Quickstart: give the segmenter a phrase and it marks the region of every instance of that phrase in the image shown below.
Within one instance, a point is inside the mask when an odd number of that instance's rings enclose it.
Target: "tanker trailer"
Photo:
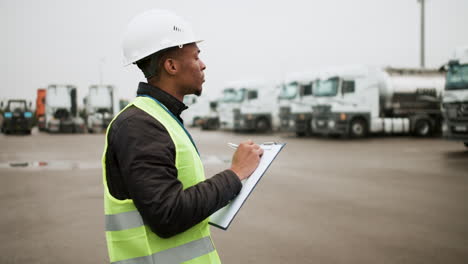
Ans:
[[[328,70],[326,75],[318,82],[314,90],[314,95],[317,99],[317,104],[313,109],[314,120],[312,125],[315,132],[322,134],[331,134],[342,135],[357,138],[364,137],[371,133],[401,134],[410,133],[416,136],[429,136],[440,131],[442,118],[440,107],[444,81],[443,74],[435,69],[420,69],[361,66],[351,66]]]

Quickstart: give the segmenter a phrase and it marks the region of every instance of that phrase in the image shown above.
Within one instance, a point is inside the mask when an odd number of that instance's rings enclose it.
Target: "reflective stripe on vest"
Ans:
[[[210,237],[208,236],[203,238],[187,243],[177,247],[158,252],[152,255],[114,262],[111,264],[151,264],[155,263],[168,264],[178,264],[192,259],[209,253],[215,250]]]
[[[138,211],[128,211],[130,212],[126,212],[117,214],[109,215],[105,215],[105,219],[106,231],[117,231],[134,228],[136,227],[143,226],[144,224],[142,219],[141,216]]]
[[[184,262],[184,264],[219,264],[220,260],[211,240],[208,223],[208,218],[182,233],[176,235],[169,238],[162,238],[156,235],[144,221],[131,199],[123,200],[117,200],[110,194],[106,177],[106,159],[108,133],[106,135],[106,144],[102,158],[104,193],[104,203],[106,238],[111,263],[122,264],[172,264]],[[195,146],[191,141],[190,136],[178,122],[156,101],[152,98],[138,97],[122,111],[133,105],[144,111],[157,120],[166,128],[175,147],[176,153],[175,165],[177,169],[177,178],[182,184],[184,190],[204,180],[204,169]],[[118,114],[108,126],[108,132]]]

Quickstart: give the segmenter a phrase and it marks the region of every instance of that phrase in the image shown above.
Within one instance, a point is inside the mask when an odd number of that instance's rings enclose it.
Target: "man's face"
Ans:
[[[178,59],[180,63],[180,70],[178,74],[178,81],[181,88],[184,94],[190,94],[201,95],[202,91],[202,85],[205,80],[203,71],[205,70],[206,66],[199,57],[200,50],[195,43],[186,45],[180,50],[180,55]]]

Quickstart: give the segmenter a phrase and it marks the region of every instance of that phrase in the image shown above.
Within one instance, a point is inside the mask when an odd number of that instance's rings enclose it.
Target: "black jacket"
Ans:
[[[111,126],[108,136],[108,146],[106,154],[106,176],[110,193],[119,200],[132,199],[146,224],[159,236],[165,238],[181,233],[205,219],[217,210],[223,207],[239,193],[242,185],[236,174],[230,170],[225,170],[198,184],[184,190],[182,184],[177,178],[177,170],[175,166],[175,147],[167,131],[163,125],[148,114],[135,106],[131,106],[118,116]],[[163,104],[182,122],[180,116],[181,112],[187,108],[183,103],[167,93],[146,83],[140,83],[138,88],[137,95],[148,95],[156,99]]]

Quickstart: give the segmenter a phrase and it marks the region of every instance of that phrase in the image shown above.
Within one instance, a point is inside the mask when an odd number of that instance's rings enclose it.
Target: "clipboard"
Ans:
[[[251,175],[250,177],[242,181],[243,186],[239,194],[229,204],[222,208],[217,211],[210,216],[209,224],[219,228],[223,230],[227,230],[230,225],[237,214],[243,205],[271,164],[282,149],[286,144],[282,143],[268,142],[270,143],[264,143],[260,145],[264,151],[264,152],[257,168]]]

